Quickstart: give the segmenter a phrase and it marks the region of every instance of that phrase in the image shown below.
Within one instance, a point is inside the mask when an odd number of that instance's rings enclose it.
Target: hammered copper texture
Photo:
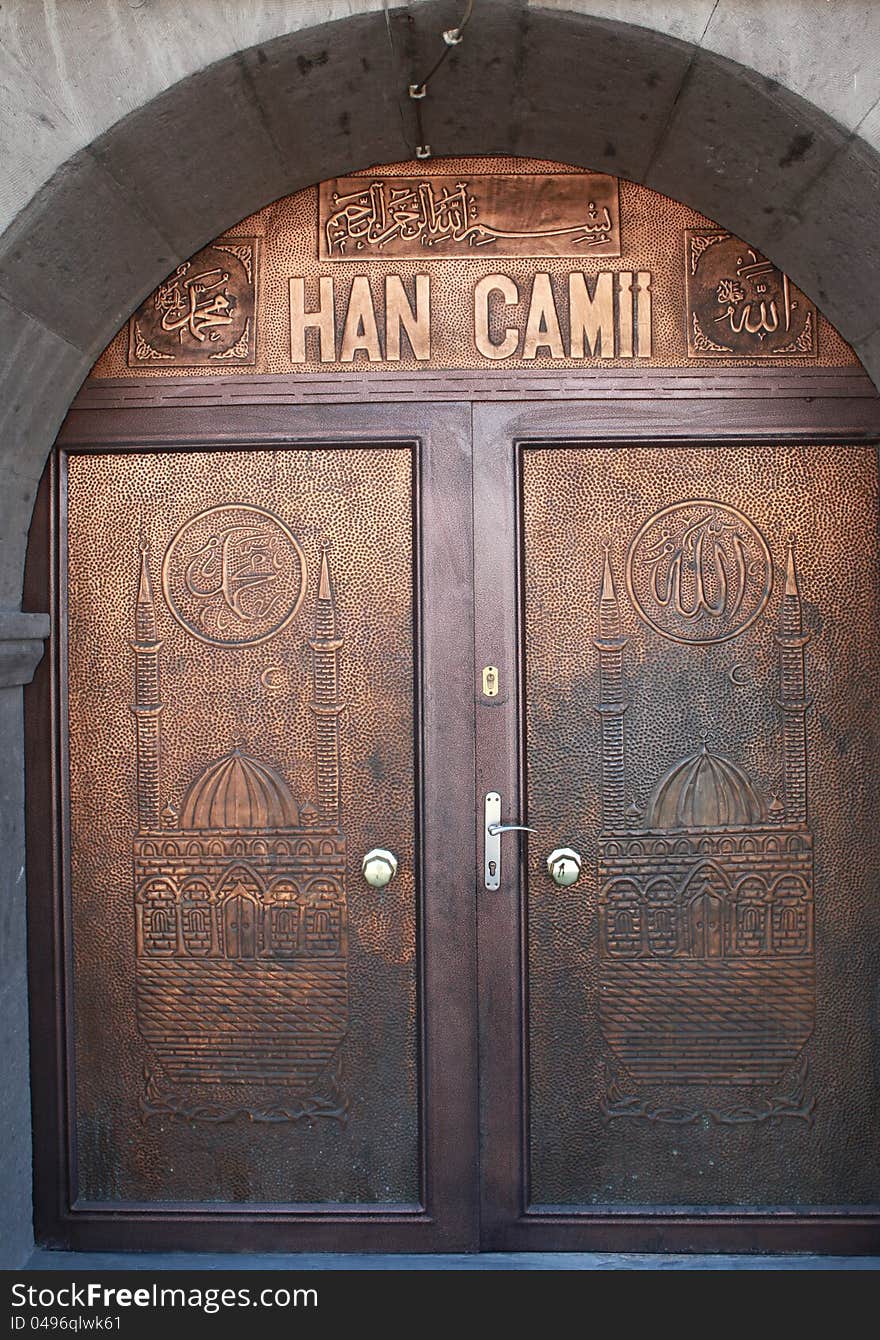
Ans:
[[[546,367],[592,369],[647,366],[672,367],[773,365],[799,367],[818,361],[823,367],[857,364],[852,350],[820,314],[818,321],[818,357],[758,358],[688,357],[685,282],[687,229],[712,227],[712,220],[645,187],[619,180],[621,255],[577,262],[556,258],[543,259],[466,257],[426,262],[407,260],[374,262],[363,258],[322,262],[318,258],[318,186],[312,187],[278,201],[246,219],[217,241],[227,246],[254,236],[262,240],[257,317],[258,331],[255,373],[327,372],[360,373],[366,368],[539,368]],[[515,356],[496,363],[476,353],[473,342],[473,286],[479,278],[499,271],[518,282],[524,300],[506,310],[513,326],[525,327],[527,295],[537,269],[554,278],[563,328],[566,320],[562,308],[567,274],[576,267],[587,273],[649,271],[652,275],[653,344],[651,358],[548,358],[546,352],[529,361]],[[339,290],[347,290],[354,276],[366,273],[378,285],[375,299],[381,327],[381,285],[388,270],[402,275],[412,300],[412,275],[430,271],[433,290],[432,355],[430,362],[417,362],[404,338],[400,361],[368,363],[361,353],[351,363],[320,362],[314,349],[306,363],[291,364],[288,280],[292,274],[305,277],[309,305],[317,301],[317,277],[332,276]],[[569,165],[523,158],[475,157],[387,165],[355,174],[375,178],[418,175],[422,177],[509,173],[542,174],[574,171]],[[234,375],[237,368],[212,362],[207,367],[128,365],[128,330],[126,326],[98,359],[91,376],[98,378]],[[337,292],[337,330],[341,329],[345,309]]]
[[[67,469],[68,690],[77,1194],[85,1202],[415,1202],[419,1197],[413,658],[412,452],[409,448],[72,454]],[[146,963],[136,926],[133,842],[141,875],[166,858],[143,853],[159,807],[161,837],[180,848],[260,840],[260,826],[297,828],[300,840],[332,828],[333,760],[316,761],[312,646],[316,656],[338,655],[339,825],[328,847],[344,852],[349,944],[319,967],[257,958],[245,922],[226,920],[226,960],[187,958],[188,980],[172,956]],[[289,621],[265,619],[260,641],[202,639],[175,618],[161,593],[160,562],[174,536],[197,514],[222,506],[228,533],[245,534],[250,549],[242,572],[260,573],[268,530],[241,531],[253,500],[283,523],[302,549],[305,595]],[[297,1036],[279,1048],[255,1020],[272,1009],[276,1020],[296,1013],[309,1037],[331,1052],[343,1034],[333,1111],[328,1112],[326,1075],[316,1089],[295,1058]],[[138,788],[138,743],[132,706],[156,690],[150,667],[156,641],[161,703],[158,792],[148,768]],[[399,875],[380,897],[361,879],[360,858],[374,845],[391,847],[400,859]],[[238,983],[219,1004],[206,1000],[211,973],[224,972]],[[156,1014],[148,996],[150,972],[175,978]],[[239,1042],[253,1040],[253,1076]],[[148,744],[154,715],[137,718]],[[235,802],[225,834],[212,833]],[[147,587],[141,574],[141,544],[146,545]],[[272,849],[264,867],[286,864]],[[289,604],[296,596],[294,579],[282,593]],[[316,722],[333,731],[332,709]],[[182,1053],[195,1031],[195,1059]],[[273,550],[290,562],[290,545]],[[321,996],[321,973],[333,990]],[[231,870],[237,857],[216,858]],[[206,1082],[191,1081],[201,1064]]]
[[[877,626],[877,457],[873,447],[765,446],[565,448],[561,445],[523,450],[524,639],[529,819],[540,837],[532,838],[528,885],[529,1195],[534,1205],[722,1206],[866,1204],[880,1196],[880,1145],[875,992],[880,954],[880,806],[872,775],[880,734],[880,673],[869,631]],[[678,947],[657,937],[673,926],[632,896],[615,923],[600,888],[627,867],[635,883],[666,876],[667,892],[695,870],[699,844],[708,893],[745,875],[773,883],[771,901],[797,885],[800,913],[775,912],[770,953],[768,921],[735,921],[732,901],[722,918],[678,923]],[[713,534],[729,545],[738,532],[744,538],[742,581],[756,593],[769,576],[770,599],[748,627],[702,609],[693,627],[717,622],[725,640],[698,642],[666,600],[672,592],[686,612],[723,603]],[[704,549],[685,551],[683,568],[661,567],[653,628],[626,590],[627,555],[656,557],[659,531],[639,530],[665,509],[667,556],[688,524],[703,523]],[[562,890],[549,881],[542,859],[552,847],[571,845],[585,857],[580,881]],[[737,603],[733,561],[727,563],[729,612]],[[764,572],[758,535],[766,542],[773,570]],[[700,561],[709,577],[701,593],[694,583]],[[764,949],[748,938],[749,926],[762,928]],[[812,898],[816,941],[809,941]]]

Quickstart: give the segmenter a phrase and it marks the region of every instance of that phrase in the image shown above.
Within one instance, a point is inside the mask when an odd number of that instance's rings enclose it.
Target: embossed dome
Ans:
[[[763,822],[765,816],[763,801],[751,781],[737,765],[723,755],[712,753],[704,743],[697,753],[676,763],[655,787],[647,809],[646,824],[649,828],[686,829],[752,825]]]
[[[234,830],[238,829],[259,830],[295,827],[298,823],[297,807],[283,777],[273,769],[237,749],[212,763],[190,788],[182,805],[180,823],[182,829]]]

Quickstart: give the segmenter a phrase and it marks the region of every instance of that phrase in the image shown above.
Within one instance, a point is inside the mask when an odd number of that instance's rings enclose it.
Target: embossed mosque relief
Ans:
[[[803,1055],[814,1028],[813,851],[807,796],[808,764],[806,646],[794,542],[788,542],[778,616],[768,617],[773,570],[769,547],[755,524],[731,506],[705,499],[681,501],[652,514],[634,535],[626,556],[626,590],[648,635],[678,642],[684,657],[734,638],[752,625],[776,646],[776,674],[763,690],[777,706],[783,794],[769,797],[736,758],[729,757],[712,736],[694,737],[692,750],[654,780],[644,809],[632,803],[627,758],[627,730],[633,702],[627,688],[627,639],[623,634],[616,557],[606,545],[598,604],[597,637],[601,739],[601,830],[598,842],[600,1029],[611,1058],[602,1117],[685,1123],[707,1118],[722,1125],[787,1117],[811,1122],[814,1108]],[[746,1086],[753,1099],[704,1104],[695,1087]],[[678,1102],[650,1098],[651,1087],[678,1092]],[[723,738],[724,722],[712,733]]]
[[[339,760],[339,657],[342,648],[327,547],[321,553],[311,639],[315,796],[298,800],[273,760],[252,755],[237,742],[192,778],[178,810],[163,799],[161,641],[158,634],[150,550],[142,541],[134,628],[136,755],[138,826],[133,845],[138,1030],[149,1050],[142,1114],[224,1122],[240,1116],[263,1122],[346,1118],[348,1104],[341,1088],[340,1049],[348,1024],[346,842],[341,820]],[[260,509],[232,504],[195,515],[172,539],[163,558],[163,587],[171,612],[183,628],[204,641],[232,648],[277,632],[300,606],[307,584],[305,558],[283,521]]]

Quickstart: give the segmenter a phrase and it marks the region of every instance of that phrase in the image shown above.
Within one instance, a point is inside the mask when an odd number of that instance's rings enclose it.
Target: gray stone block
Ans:
[[[648,167],[660,128],[667,122],[691,59],[691,47],[662,34],[599,20],[583,20],[543,10],[530,11],[523,44],[518,94],[517,152],[558,159],[641,181]]]
[[[701,52],[695,59],[645,180],[651,188],[684,201],[762,249],[776,219],[780,218],[846,142],[846,134],[812,106],[759,75],[714,55]]]
[[[0,1057],[2,1061],[2,1083],[0,1087],[0,1212],[0,1264],[9,1268],[21,1265],[33,1243],[31,1199],[32,1175],[29,1081],[23,781],[23,748],[21,688],[0,689],[0,750],[5,764],[0,773]]]
[[[49,614],[0,609],[0,690],[29,683],[44,653],[45,641],[49,634],[50,623]],[[0,782],[0,796],[2,796],[2,782]]]
[[[753,0],[719,0],[701,42],[704,47],[758,71],[810,101],[848,129],[854,129],[880,95],[880,6],[873,0],[799,0],[796,5]]]
[[[303,32],[297,32],[243,52],[240,60],[264,115],[266,126],[287,169],[285,191],[292,191],[320,179],[379,162],[386,162],[409,157],[413,149],[405,137],[398,97],[400,75],[393,62],[385,19],[381,13],[371,13]]]
[[[3,1058],[3,1082],[0,1086],[0,1129],[3,1133],[0,1154],[0,1267],[15,1268],[23,1264],[33,1246],[32,1174],[32,1154],[29,1088],[29,1062],[26,975],[23,966],[16,965],[12,976],[6,979],[0,991],[0,1054]]]
[[[54,172],[62,161],[83,147],[87,137],[82,128],[73,125],[56,104],[50,92],[36,82],[32,68],[25,65],[3,46],[0,38],[0,160],[4,165],[0,177],[0,220],[10,221]]]
[[[858,137],[875,150],[880,151],[880,102],[877,102],[858,126]]]
[[[94,358],[103,348],[134,307],[182,258],[87,152],[70,159],[18,217],[0,240],[0,295]]]
[[[527,0],[530,8],[572,12],[653,29],[681,40],[699,44],[717,0],[621,0]]]
[[[875,331],[880,320],[880,230],[877,222],[880,197],[880,154],[860,141],[853,139],[799,198],[795,207],[778,220],[769,242],[773,256],[850,341],[860,341]]]
[[[286,172],[240,62],[232,60],[192,76],[159,95],[153,102],[124,119],[91,146],[91,153],[125,193],[183,256],[188,256],[233,224],[288,190]]]
[[[26,960],[24,825],[24,790],[22,773],[7,766],[0,775],[0,982],[6,985],[22,971]],[[4,758],[18,757],[20,767],[23,757],[22,734],[22,697],[20,688],[0,688],[0,742]]]
[[[34,319],[0,298],[0,460],[8,462],[20,476],[38,480],[44,466],[45,456],[72,399],[89,369],[90,361],[81,351]]]
[[[28,535],[38,483],[35,479],[18,475],[10,465],[2,470],[2,487],[0,491],[0,607],[15,607],[21,604],[22,583]],[[51,446],[51,438],[43,444],[47,452]]]
[[[505,0],[484,0],[474,10],[460,43],[449,48],[444,62],[428,82],[425,98],[417,101],[401,96],[401,115],[412,147],[419,137],[417,117],[421,116],[422,138],[437,156],[516,152],[519,119],[517,111],[523,56],[523,43],[528,26],[527,16]],[[409,80],[418,83],[427,77],[446,50],[442,33],[458,26],[463,8],[454,0],[431,0],[394,20],[395,42],[403,60],[398,62],[398,86],[404,93]]]

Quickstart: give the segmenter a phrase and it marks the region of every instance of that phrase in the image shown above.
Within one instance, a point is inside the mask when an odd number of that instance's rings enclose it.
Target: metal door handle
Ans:
[[[364,856],[362,863],[362,872],[365,879],[373,888],[382,889],[393,879],[397,872],[398,866],[397,857],[388,849],[374,848]]]
[[[496,792],[490,792],[485,795],[484,810],[484,883],[487,890],[496,890],[500,887],[501,867],[501,835],[506,832],[515,831],[534,832],[533,828],[523,824],[501,822],[501,795]]]
[[[575,850],[571,848],[557,848],[548,856],[546,861],[548,872],[556,885],[560,887],[566,887],[576,882],[580,875],[583,863],[581,855]]]

